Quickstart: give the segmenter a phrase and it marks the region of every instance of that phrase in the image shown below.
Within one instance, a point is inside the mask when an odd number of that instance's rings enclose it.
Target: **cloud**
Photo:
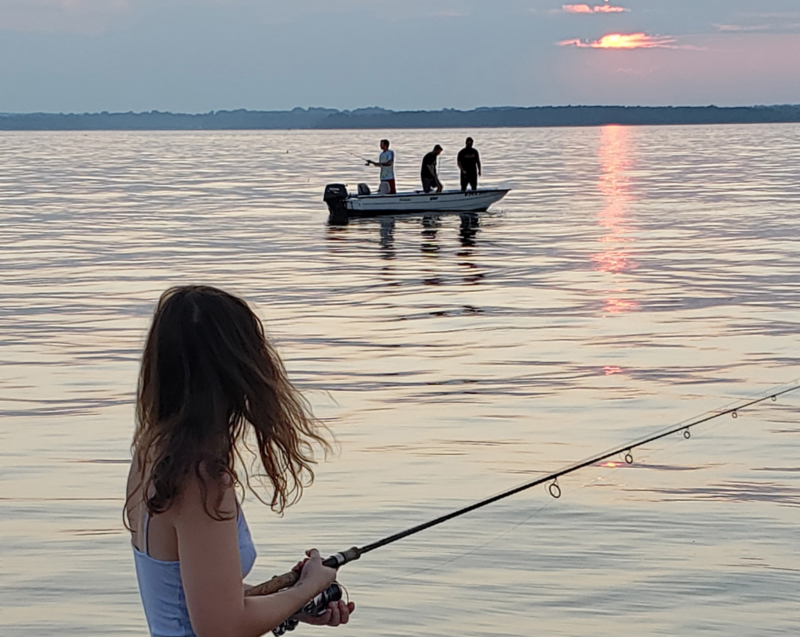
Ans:
[[[622,34],[614,33],[605,35],[597,40],[589,42],[576,39],[571,39],[558,42],[558,46],[574,46],[580,48],[609,49],[641,49],[664,48],[683,48],[675,45],[676,39],[671,36],[651,36],[644,33]]]
[[[566,4],[562,6],[562,11],[566,13],[579,14],[595,14],[628,12],[630,9],[618,6],[608,5],[609,4],[591,6],[587,4]]]
[[[86,13],[97,12],[102,13],[117,12],[127,9],[131,3],[129,0],[0,0],[0,11],[7,13],[16,11],[38,12],[47,12]]]
[[[721,32],[757,32],[769,30],[769,25],[751,25],[721,24],[714,24],[716,29]]]
[[[310,17],[315,18],[322,16],[352,14],[355,20],[363,16],[376,17],[382,21],[395,23],[419,20],[428,21],[433,18],[442,20],[466,18],[474,14],[474,3],[461,0],[405,0],[401,2],[390,2],[386,0],[301,0],[239,0],[251,7],[263,22],[271,24],[285,24],[299,22]]]
[[[131,3],[127,0],[0,0],[0,31],[95,33],[103,30],[115,18],[129,11]]]
[[[155,22],[166,15],[173,16],[183,13],[190,17],[208,15],[215,11],[219,15],[226,14],[230,16],[261,16],[264,22],[277,23],[295,22],[310,15],[324,15],[360,11],[368,4],[368,0],[272,0],[0,0],[0,31],[54,33],[61,32],[83,34],[98,34],[120,25],[130,26],[140,21]],[[443,6],[445,10],[458,4],[458,0],[429,0],[439,7]]]
[[[582,49],[568,47],[560,49],[556,78],[565,103],[619,104],[634,105],[707,105],[784,104],[800,102],[800,34],[716,33],[679,37],[680,44],[690,43],[696,46],[677,49],[658,47],[630,52],[604,52],[593,55]]]
[[[631,10],[623,7],[609,5],[598,5],[592,7],[594,13],[614,13],[627,12]]]
[[[784,23],[761,24],[752,24],[748,25],[736,24],[715,24],[714,26],[720,33],[772,33],[795,32],[800,32],[800,22],[782,22]]]
[[[734,11],[723,21],[713,23],[714,28],[720,33],[726,34],[749,33],[800,33],[800,11],[786,12],[754,12]]]
[[[741,12],[740,15],[747,17],[761,19],[800,19],[800,12],[771,12],[749,13],[745,13]]]

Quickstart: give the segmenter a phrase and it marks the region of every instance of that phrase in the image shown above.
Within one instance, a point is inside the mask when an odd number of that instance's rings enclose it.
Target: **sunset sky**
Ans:
[[[58,112],[167,110],[189,112],[242,108],[267,110],[314,106],[348,109],[374,105],[395,109],[468,108],[503,105],[621,104],[628,105],[738,105],[800,103],[800,0],[636,0],[563,3],[545,0],[0,0],[0,112]]]

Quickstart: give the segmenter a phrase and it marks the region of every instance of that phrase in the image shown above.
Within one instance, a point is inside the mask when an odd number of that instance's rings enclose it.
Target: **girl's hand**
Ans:
[[[350,614],[354,612],[355,606],[353,602],[346,603],[342,600],[335,602],[331,602],[323,615],[316,617],[311,617],[304,615],[299,617],[300,621],[313,625],[334,627],[348,623]]]
[[[306,552],[308,558],[296,565],[295,569],[300,568],[300,577],[296,586],[306,583],[309,587],[310,599],[319,593],[327,589],[335,580],[338,572],[334,569],[323,565],[321,556],[317,549],[311,549]]]

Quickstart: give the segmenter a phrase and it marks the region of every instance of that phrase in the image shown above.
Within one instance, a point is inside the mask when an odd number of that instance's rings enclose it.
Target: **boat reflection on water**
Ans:
[[[351,219],[347,225],[329,224],[327,235],[330,253],[352,256],[368,255],[371,246],[377,245],[380,258],[387,263],[382,270],[383,274],[399,274],[392,262],[407,259],[416,253],[422,276],[421,283],[425,285],[442,285],[452,280],[453,257],[460,273],[457,278],[460,283],[478,284],[486,275],[476,261],[476,251],[481,228],[481,212],[438,213],[393,215],[360,219]],[[454,253],[451,240],[455,217],[459,219],[457,239],[460,245]],[[419,239],[415,249],[409,250],[414,244],[409,240],[417,231]]]
[[[463,249],[457,253],[460,258],[470,256],[472,248],[477,247],[477,237],[481,229],[481,213],[473,212],[461,212],[459,213],[447,213],[399,215],[389,215],[378,217],[359,219],[351,219],[347,225],[328,224],[328,240],[335,241],[346,239],[349,233],[354,232],[360,237],[364,236],[364,231],[377,225],[379,227],[378,240],[383,258],[390,259],[396,258],[395,235],[399,224],[403,228],[421,228],[420,252],[426,255],[437,255],[441,247],[439,236],[443,218],[451,218],[457,215],[460,219],[458,236]]]
[[[476,213],[465,213],[460,216],[461,221],[460,230],[460,235],[462,247],[467,248],[472,248],[476,246],[476,238],[480,229],[480,216]],[[460,253],[463,256],[467,253]]]

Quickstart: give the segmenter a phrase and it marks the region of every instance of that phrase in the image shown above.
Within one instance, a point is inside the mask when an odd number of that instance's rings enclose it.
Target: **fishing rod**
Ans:
[[[691,438],[692,428],[727,415],[737,418],[740,411],[769,400],[776,401],[778,397],[800,389],[800,383],[780,390],[768,392],[762,396],[682,424],[676,425],[575,463],[564,468],[462,508],[360,547],[354,547],[336,554],[324,560],[322,564],[336,569],[368,553],[453,519],[540,485],[548,483],[548,491],[553,498],[560,498],[562,493],[557,479],[621,454],[626,464],[633,464],[634,460],[632,452],[637,448],[680,432],[687,439]],[[299,578],[299,571],[291,571],[248,590],[247,596],[259,596],[271,594],[295,584]],[[341,599],[341,588],[335,584],[319,595],[302,610],[308,614],[321,614],[326,609],[328,602]],[[283,630],[293,630],[292,626],[286,625]],[[288,620],[290,625],[293,620]]]
[[[370,160],[363,157],[364,156],[357,155],[349,151],[346,151],[347,153],[348,154],[366,163],[365,164],[365,165],[369,165],[372,163],[376,163],[372,160]]]

